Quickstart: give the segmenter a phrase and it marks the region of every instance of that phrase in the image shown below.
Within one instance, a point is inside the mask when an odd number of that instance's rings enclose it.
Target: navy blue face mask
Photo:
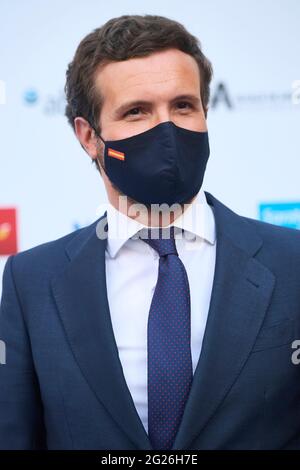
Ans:
[[[176,126],[172,121],[161,123],[142,133],[120,140],[106,141],[99,135],[105,146],[104,157],[105,171],[110,180],[123,193],[138,202],[147,205],[165,203],[169,205],[176,203],[182,204],[187,203],[197,194],[201,187],[210,151],[207,131],[202,132],[190,130]]]

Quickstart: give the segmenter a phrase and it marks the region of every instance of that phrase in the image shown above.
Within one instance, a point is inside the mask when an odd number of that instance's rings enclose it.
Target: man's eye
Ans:
[[[178,102],[177,105],[179,108],[180,109],[185,109],[190,108],[192,107],[190,103],[186,102]]]
[[[125,113],[125,116],[130,115],[138,115],[140,110],[140,108],[138,107],[136,107],[131,109]]]

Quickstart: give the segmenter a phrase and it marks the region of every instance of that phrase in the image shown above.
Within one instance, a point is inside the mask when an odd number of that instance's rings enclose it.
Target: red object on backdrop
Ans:
[[[17,233],[16,212],[16,208],[6,208],[0,209],[0,256],[4,256],[11,255],[17,253]]]

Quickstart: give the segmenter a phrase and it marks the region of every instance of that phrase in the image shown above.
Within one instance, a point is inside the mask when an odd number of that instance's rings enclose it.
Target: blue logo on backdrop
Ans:
[[[260,220],[277,225],[298,229],[300,230],[300,202],[289,203],[264,203],[259,205],[259,216]]]
[[[29,89],[25,91],[23,97],[26,104],[35,104],[38,100],[38,94],[36,90],[32,89]]]
[[[38,105],[43,112],[48,115],[63,115],[65,111],[66,102],[64,93],[61,89],[57,94],[39,94],[36,89],[32,87],[24,91],[23,96],[23,101],[26,106],[34,108],[34,105]]]

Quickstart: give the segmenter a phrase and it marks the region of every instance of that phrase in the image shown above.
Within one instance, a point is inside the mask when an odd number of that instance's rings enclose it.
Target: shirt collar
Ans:
[[[205,194],[202,188],[201,188],[192,203],[184,210],[182,214],[173,221],[168,227],[172,225],[189,232],[196,238],[197,236],[211,244],[215,243],[216,237],[215,222],[213,212],[206,200]],[[107,249],[111,258],[115,257],[122,246],[140,230],[149,228],[140,222],[130,217],[119,211],[108,201],[107,208],[107,216],[108,230]],[[191,240],[193,237],[189,237]]]

